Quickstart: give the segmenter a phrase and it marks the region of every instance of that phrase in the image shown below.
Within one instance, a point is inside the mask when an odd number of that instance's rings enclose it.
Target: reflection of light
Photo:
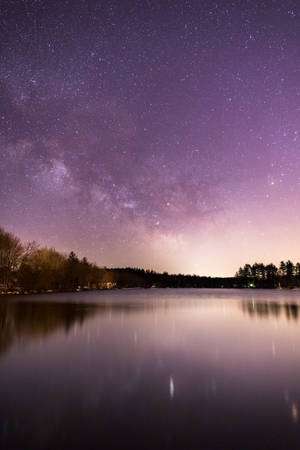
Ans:
[[[292,405],[291,409],[292,417],[294,422],[297,423],[299,419],[299,414],[297,405],[293,402]]]
[[[169,387],[170,391],[170,397],[173,398],[174,396],[175,389],[174,384],[173,377],[170,377]]]
[[[211,382],[211,389],[213,394],[216,395],[217,391],[217,384],[215,380],[213,379]]]
[[[273,356],[276,356],[276,349],[275,344],[272,340],[272,352]]]

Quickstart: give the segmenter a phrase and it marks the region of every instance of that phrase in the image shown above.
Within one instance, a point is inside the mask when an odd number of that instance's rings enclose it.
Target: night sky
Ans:
[[[120,0],[116,1],[62,0],[1,0],[0,8],[0,225],[26,241],[31,239],[65,252],[73,250],[80,256],[109,267],[136,266],[164,271],[216,275],[233,275],[240,265],[257,261],[278,263],[281,259],[300,260],[300,4],[296,1],[248,1]]]

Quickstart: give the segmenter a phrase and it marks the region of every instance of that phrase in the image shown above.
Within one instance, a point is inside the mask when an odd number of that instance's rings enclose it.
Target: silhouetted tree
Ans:
[[[24,248],[19,238],[10,233],[6,232],[0,227],[0,284],[1,282],[6,290],[12,281],[12,277],[14,273],[19,267],[21,263],[24,252]]]
[[[279,269],[279,273],[281,277],[287,276],[286,275],[286,265],[284,261],[281,261],[280,264]]]
[[[265,266],[266,278],[269,279],[275,279],[278,271],[277,267],[273,264],[271,263]]]
[[[258,263],[254,263],[251,267],[251,276],[254,278],[259,278],[259,265]]]
[[[294,276],[294,264],[289,260],[288,260],[285,265],[286,269],[286,276],[289,280],[290,279]]]
[[[79,284],[79,271],[80,273],[79,267],[80,265],[79,260],[76,254],[72,251],[71,251],[67,259],[66,264],[66,284],[68,288],[74,289],[78,288]]]

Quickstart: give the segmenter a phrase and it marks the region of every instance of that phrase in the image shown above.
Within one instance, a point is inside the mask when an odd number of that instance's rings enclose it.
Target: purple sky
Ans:
[[[298,1],[166,1],[3,0],[0,5],[0,225],[17,234],[24,240],[37,240],[41,245],[53,246],[62,251],[74,250],[79,255],[106,266],[137,266],[176,272],[232,276],[240,264],[257,261],[278,263],[281,259],[300,260],[300,6]]]

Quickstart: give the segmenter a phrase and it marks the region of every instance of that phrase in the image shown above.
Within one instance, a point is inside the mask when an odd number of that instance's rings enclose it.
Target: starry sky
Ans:
[[[137,266],[163,271],[211,275],[232,276],[241,264],[257,261],[278,263],[281,259],[300,260],[300,4],[296,1],[121,0],[1,0],[0,9],[0,225],[25,241],[34,240],[64,252],[75,251],[79,256],[109,267]]]

